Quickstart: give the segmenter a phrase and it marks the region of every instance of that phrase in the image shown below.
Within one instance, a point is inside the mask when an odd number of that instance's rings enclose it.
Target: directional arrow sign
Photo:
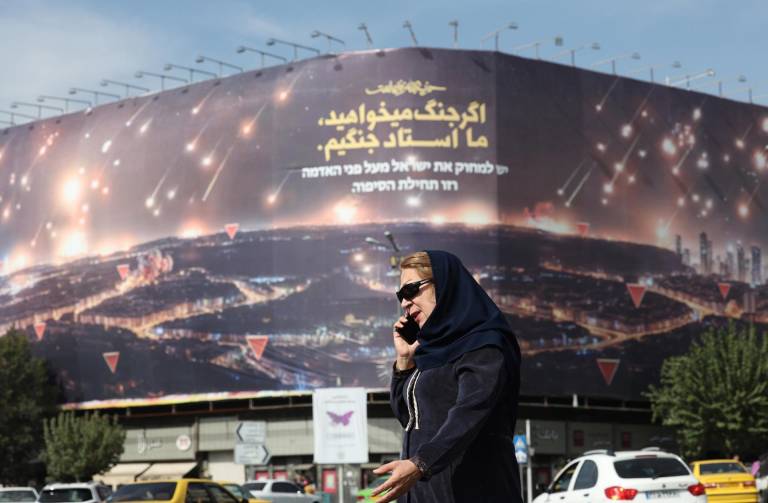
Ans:
[[[266,421],[243,421],[237,426],[236,431],[237,443],[250,444],[263,444],[266,440]]]
[[[727,298],[731,288],[731,285],[728,283],[724,283],[722,282],[717,285],[724,301]]]
[[[642,302],[644,296],[646,292],[646,287],[640,284],[631,284],[627,283],[626,286],[629,292],[635,307],[639,308]]]
[[[615,376],[617,370],[620,364],[620,359],[602,358],[598,358],[596,361],[600,371],[605,381],[606,385],[610,386]]]
[[[265,465],[268,463],[271,456],[264,444],[235,444],[235,463],[243,465]]]
[[[46,328],[46,323],[44,322],[38,322],[34,324],[34,330],[37,337],[38,341],[41,340],[44,336]]]
[[[230,223],[225,225],[225,231],[227,235],[228,235],[230,239],[234,239],[234,238],[237,233],[239,229],[239,223]]]

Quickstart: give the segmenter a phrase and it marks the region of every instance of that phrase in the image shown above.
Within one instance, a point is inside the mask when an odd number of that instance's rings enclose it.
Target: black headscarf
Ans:
[[[504,353],[506,367],[510,377],[519,375],[520,353],[516,338],[503,314],[457,257],[445,251],[427,250],[431,263],[436,294],[436,306],[418,334],[419,345],[414,356],[416,366],[421,370],[438,367],[454,361],[466,353],[487,346],[496,346]]]

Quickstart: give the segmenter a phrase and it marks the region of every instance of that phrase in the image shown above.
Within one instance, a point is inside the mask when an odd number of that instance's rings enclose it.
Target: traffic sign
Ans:
[[[266,421],[244,421],[239,423],[236,429],[237,444],[264,444],[266,441]]]
[[[515,452],[516,457],[518,464],[528,464],[528,455],[529,457],[527,440],[525,435],[515,435],[513,441]]]
[[[235,444],[235,463],[243,465],[265,465],[268,463],[271,456],[264,444]]]

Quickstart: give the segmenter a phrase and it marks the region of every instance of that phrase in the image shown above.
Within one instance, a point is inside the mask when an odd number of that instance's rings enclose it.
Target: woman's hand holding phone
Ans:
[[[408,335],[407,325],[414,322],[403,315],[398,320],[394,325],[393,335],[397,358],[396,365],[397,369],[401,371],[409,369],[415,366],[413,359],[414,353],[419,344],[418,341],[409,342],[407,339]],[[415,340],[415,333],[413,335]]]

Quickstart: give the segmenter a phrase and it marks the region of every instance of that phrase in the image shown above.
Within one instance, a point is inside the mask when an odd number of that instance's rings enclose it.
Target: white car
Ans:
[[[295,483],[286,480],[264,479],[266,480],[249,481],[242,485],[246,489],[256,498],[270,501],[274,503],[321,503],[321,496],[313,494],[307,494]]]
[[[38,503],[105,503],[112,493],[111,488],[104,485],[92,483],[59,483],[46,485],[39,494]]]
[[[37,491],[31,487],[2,487],[0,490],[0,503],[31,503],[36,501],[38,497]]]
[[[678,456],[652,448],[639,451],[623,451],[615,452],[608,450],[590,451],[566,465],[557,475],[546,491],[534,499],[534,503],[574,503],[631,500],[640,501],[655,500],[661,503],[671,502],[706,503],[705,488],[693,475],[689,468]]]

